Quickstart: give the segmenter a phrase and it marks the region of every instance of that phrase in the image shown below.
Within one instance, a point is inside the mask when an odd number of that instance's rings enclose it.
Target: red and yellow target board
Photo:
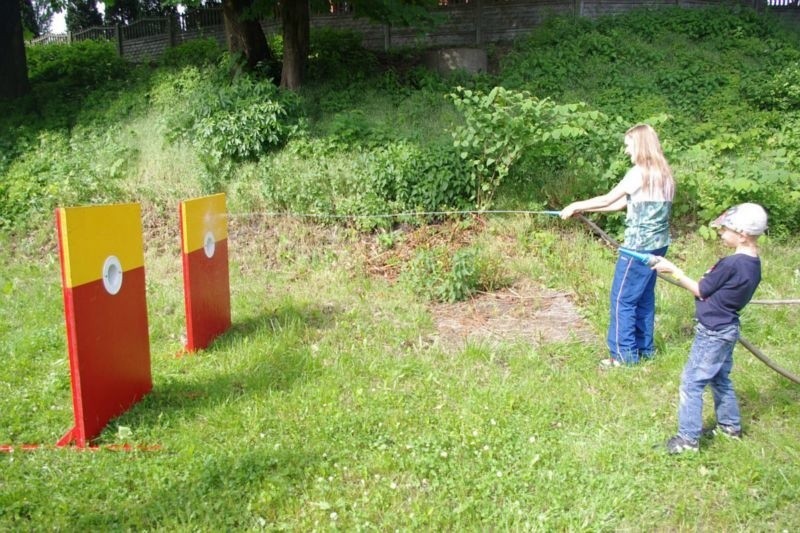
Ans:
[[[186,321],[186,342],[185,349],[190,352],[205,348],[219,335],[227,330],[231,324],[226,199],[224,193],[182,201],[180,207],[180,214]]]
[[[138,203],[100,206],[61,208],[56,210],[73,403],[75,425],[56,445],[63,446],[74,443],[77,447],[84,447],[99,434],[111,419],[122,414],[152,389],[141,214]]]

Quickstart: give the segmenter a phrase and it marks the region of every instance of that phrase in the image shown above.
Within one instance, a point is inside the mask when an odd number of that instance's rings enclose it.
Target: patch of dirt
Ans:
[[[575,341],[597,343],[597,335],[581,316],[569,293],[556,291],[538,286],[527,280],[523,280],[510,287],[491,293],[482,293],[467,301],[448,304],[435,304],[432,308],[440,345],[447,349],[461,349],[468,343],[478,343],[493,346],[503,342],[523,341],[535,346],[547,343]]]
[[[446,349],[460,350],[468,343],[497,344],[501,342],[526,342],[536,346],[547,343],[576,341],[596,344],[598,336],[580,314],[570,293],[556,291],[537,285],[528,279],[521,279],[511,286],[491,293],[480,293],[464,302],[431,304],[431,310],[436,326],[439,344]],[[475,215],[468,223],[447,221],[440,224],[405,229],[393,247],[383,251],[374,239],[365,243],[367,270],[370,274],[396,280],[404,264],[411,260],[419,248],[446,247],[452,253],[461,247],[469,246],[477,234],[485,228],[485,219]]]
[[[365,259],[367,271],[371,275],[383,277],[394,282],[398,277],[404,265],[413,259],[418,249],[432,249],[438,247],[446,248],[452,254],[459,249],[470,245],[477,234],[484,229],[486,222],[483,217],[473,215],[467,222],[450,220],[437,224],[426,225],[418,227],[404,226],[393,232],[396,236],[394,245],[388,249],[383,248],[375,237],[371,237],[362,241],[363,253]]]

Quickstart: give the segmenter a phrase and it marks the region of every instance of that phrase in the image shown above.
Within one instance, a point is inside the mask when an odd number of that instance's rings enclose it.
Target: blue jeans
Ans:
[[[733,365],[733,351],[739,336],[739,325],[734,324],[717,331],[709,329],[698,323],[695,327],[695,337],[688,360],[684,368],[681,379],[678,415],[679,425],[678,434],[686,439],[697,441],[702,433],[702,418],[703,392],[706,385],[710,385],[713,395],[717,423],[737,430],[741,430],[741,418],[736,396],[729,375]]]
[[[654,351],[655,291],[657,273],[648,266],[621,253],[616,264],[610,299],[610,320],[607,338],[607,344],[611,357],[625,364],[634,364],[639,362],[640,358],[650,358]],[[664,256],[668,247],[644,252]]]

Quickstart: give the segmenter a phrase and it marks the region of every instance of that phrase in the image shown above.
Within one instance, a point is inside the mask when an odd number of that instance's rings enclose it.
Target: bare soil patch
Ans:
[[[430,307],[437,330],[437,341],[443,348],[456,350],[461,349],[468,343],[495,345],[504,342],[526,342],[532,345],[541,345],[546,343],[576,341],[590,343],[597,342],[597,335],[580,314],[571,294],[542,287],[525,278],[515,282],[512,286],[492,292],[481,292],[466,301],[451,303],[434,303]],[[404,262],[410,260],[416,249],[423,247],[444,246],[453,251],[469,244],[485,226],[485,220],[474,216],[471,225],[450,222],[410,229],[393,249],[380,251],[374,242],[367,245],[367,272],[393,280],[397,278]]]
[[[504,342],[526,342],[535,346],[553,342],[577,341],[591,343],[597,342],[597,336],[588,323],[582,318],[569,293],[556,291],[538,286],[527,280],[522,280],[510,287],[491,293],[480,293],[470,300],[449,304],[438,304],[431,306],[438,334],[439,343],[446,349],[461,349],[468,343],[478,343],[492,346]]]

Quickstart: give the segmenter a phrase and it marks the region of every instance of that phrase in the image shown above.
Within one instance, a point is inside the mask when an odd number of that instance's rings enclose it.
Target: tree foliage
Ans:
[[[114,0],[112,1],[107,1],[104,16],[106,24],[129,24],[140,18],[151,17],[161,17],[178,12],[176,7],[159,0]]]
[[[103,22],[102,16],[99,12],[96,0],[68,0],[66,14],[66,23],[68,31],[73,32],[77,32],[95,26],[101,26]]]

